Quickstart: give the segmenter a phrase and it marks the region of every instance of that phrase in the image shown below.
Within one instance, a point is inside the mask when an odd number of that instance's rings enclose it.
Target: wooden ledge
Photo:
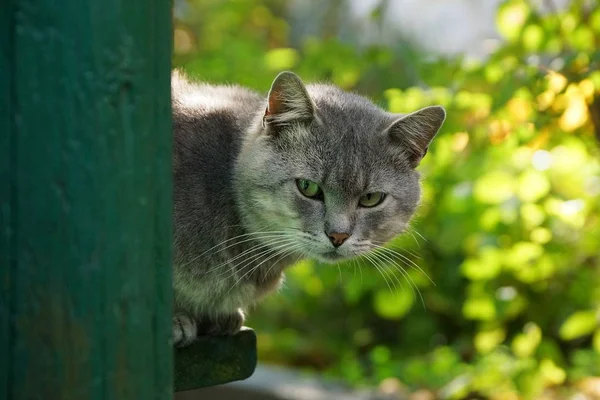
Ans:
[[[218,385],[234,381],[246,379],[252,375],[255,369],[257,361],[256,336],[253,330],[249,328],[244,328],[234,336],[214,337],[201,337],[192,345],[174,350],[174,391],[177,392]]]

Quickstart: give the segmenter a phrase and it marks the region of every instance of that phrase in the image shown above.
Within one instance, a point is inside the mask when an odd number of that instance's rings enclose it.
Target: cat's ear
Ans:
[[[300,121],[308,121],[314,118],[315,107],[301,79],[295,74],[291,72],[286,71],[280,73],[273,82],[268,95],[268,102],[263,121],[267,124],[282,125]]]
[[[431,106],[403,116],[394,121],[385,131],[390,137],[393,143],[401,147],[408,155],[412,167],[416,167],[427,152],[429,145],[441,127],[447,114],[442,106]]]

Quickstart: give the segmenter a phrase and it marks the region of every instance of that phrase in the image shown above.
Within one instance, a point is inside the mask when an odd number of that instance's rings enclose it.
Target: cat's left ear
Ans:
[[[446,117],[446,113],[443,107],[439,106],[430,106],[403,116],[394,121],[385,131],[390,137],[393,143],[400,146],[408,155],[412,167],[416,167],[427,152],[429,145],[441,127]]]
[[[308,93],[301,79],[295,74],[288,71],[280,73],[273,82],[268,95],[268,102],[264,117],[264,122],[268,124],[283,125],[293,122],[308,121],[313,119],[315,114],[315,106]]]

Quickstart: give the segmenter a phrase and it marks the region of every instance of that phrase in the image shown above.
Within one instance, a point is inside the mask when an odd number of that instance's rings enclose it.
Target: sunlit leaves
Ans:
[[[600,92],[600,70],[596,71],[591,72],[588,76],[588,79],[593,83],[595,90],[596,93]]]
[[[265,63],[268,68],[273,71],[278,72],[283,70],[287,70],[292,68],[298,63],[299,56],[296,50],[291,48],[279,48],[268,51],[265,56]]]
[[[514,195],[516,187],[516,182],[513,176],[506,172],[500,170],[498,171],[493,171],[483,176],[476,181],[474,188],[474,196],[479,201],[486,204],[499,204],[509,199]]]
[[[554,103],[556,96],[555,92],[551,90],[547,90],[542,92],[537,96],[537,100],[538,108],[540,111],[544,111],[551,107]]]
[[[384,94],[388,100],[388,109],[394,113],[409,113],[424,106],[427,101],[426,93],[416,88],[410,88],[404,92],[398,89],[390,89],[385,91]]]
[[[543,359],[540,363],[540,374],[543,378],[547,382],[552,385],[557,385],[562,384],[565,380],[567,376],[565,371],[554,363],[551,359]]]
[[[486,247],[481,250],[478,256],[479,257],[466,259],[461,266],[461,271],[465,276],[471,280],[489,280],[495,278],[499,273],[501,269],[501,262],[502,256],[500,250],[494,247]]]
[[[378,315],[386,319],[396,320],[402,318],[411,308],[414,302],[414,295],[409,289],[395,291],[391,291],[383,288],[376,292],[373,298],[373,306]]]
[[[489,321],[494,319],[496,316],[496,309],[493,297],[486,294],[477,295],[471,296],[464,302],[462,312],[465,318],[475,320]]]
[[[508,101],[506,105],[508,112],[514,121],[521,122],[529,121],[531,117],[533,110],[532,103],[528,100],[521,97],[514,97]]]
[[[571,132],[583,126],[588,121],[588,110],[584,95],[581,90],[577,85],[573,84],[567,88],[565,95],[566,105],[564,112],[558,121],[559,126],[563,131]]]
[[[532,356],[534,352],[537,348],[541,342],[542,338],[542,332],[538,325],[531,323],[526,324],[524,328],[522,333],[516,335],[512,342],[511,346],[514,353],[519,357],[524,358]]]
[[[480,108],[485,109],[490,107],[492,100],[491,96],[486,93],[481,93],[466,91],[458,91],[455,95],[453,101],[456,107],[460,109],[471,110]]]
[[[533,229],[532,229],[529,237],[532,242],[538,243],[543,245],[544,244],[548,243],[552,240],[553,236],[552,231],[549,229],[541,227]]]
[[[535,243],[523,241],[516,243],[509,249],[505,252],[505,256],[504,258],[506,265],[516,271],[522,270],[532,266],[544,253],[543,247]]]
[[[526,228],[531,229],[540,225],[543,223],[546,217],[546,214],[543,207],[537,204],[531,203],[524,203],[520,208],[520,216]]]
[[[535,202],[547,195],[549,192],[551,187],[548,179],[544,173],[533,170],[526,171],[519,177],[517,190],[518,196],[523,202]]]
[[[454,152],[460,152],[464,150],[467,146],[470,140],[469,135],[467,132],[456,132],[458,133],[454,134],[452,145],[451,147]]]
[[[581,142],[571,141],[564,141],[564,143],[556,147],[550,152],[552,159],[552,164],[549,170],[549,176],[553,187],[553,191],[567,199],[586,198],[590,193],[585,182],[600,174],[600,166],[597,159],[592,159]]]
[[[585,79],[581,81],[580,81],[578,85],[581,92],[587,103],[590,104],[592,103],[594,99],[594,95],[596,94],[596,88],[594,82],[590,79]]]
[[[377,346],[371,351],[370,356],[372,361],[376,364],[383,364],[389,361],[391,356],[390,349],[384,346]]]
[[[318,297],[324,292],[324,287],[320,276],[316,274],[313,263],[309,261],[304,261],[297,264],[292,273],[297,280],[302,283],[303,289],[307,295]]]
[[[597,312],[592,310],[587,311],[579,311],[572,314],[564,321],[560,328],[559,333],[560,337],[565,340],[572,340],[587,335],[591,334],[598,325],[598,319]]]
[[[286,288],[251,312],[250,323],[258,332],[262,359],[305,365],[354,383],[375,384],[388,377],[450,397],[477,393],[493,399],[540,398],[550,388],[600,371],[600,328],[596,314],[600,292],[598,245],[600,241],[600,169],[593,117],[588,108],[600,97],[600,6],[587,11],[574,0],[564,11],[539,13],[529,0],[507,0],[499,10],[497,21],[505,42],[483,62],[432,59],[399,47],[373,46],[362,48],[333,36],[291,38],[286,0],[220,2],[216,0],[191,0],[186,20],[176,26],[174,63],[209,81],[239,83],[266,92],[277,70],[292,69],[306,80],[326,80],[367,95],[392,113],[406,113],[427,105],[443,104],[449,116],[419,168],[424,176],[422,205],[406,236],[392,245],[411,252],[436,283],[433,287],[420,272],[410,271],[425,298],[425,312],[407,285],[389,288],[374,266],[362,261],[360,270],[349,263],[337,266],[302,263],[287,272]],[[563,342],[575,339],[577,350]]]
[[[523,42],[524,48],[528,51],[536,51],[541,48],[545,38],[545,34],[544,30],[541,26],[534,24],[529,24],[523,31]]]
[[[583,25],[580,25],[575,27],[571,33],[567,37],[570,44],[576,49],[580,51],[591,51],[596,50],[595,45],[595,34],[591,27]]]
[[[487,353],[491,351],[496,348],[499,344],[503,342],[506,336],[505,330],[501,328],[496,329],[488,330],[481,331],[476,334],[474,339],[474,343],[475,347],[479,353]]]
[[[358,67],[353,68],[351,67],[349,68],[344,68],[334,71],[332,78],[333,82],[337,85],[343,88],[351,88],[355,86],[360,78],[361,72]]]
[[[345,89],[350,89],[354,87],[362,76],[362,74],[367,66],[373,66],[380,62],[386,63],[385,55],[387,51],[374,48],[371,48],[368,55],[362,54],[354,47],[340,42],[336,40],[318,40],[315,38],[307,38],[302,49],[303,60],[298,67],[299,72],[305,72],[313,74],[317,71],[328,76],[328,80]],[[376,63],[370,63],[374,59]],[[341,64],[339,60],[345,60]]]
[[[513,131],[513,127],[512,123],[504,119],[497,120],[492,120],[489,124],[488,130],[490,142],[493,144],[499,144],[503,142]]]
[[[563,75],[554,71],[550,71],[547,75],[548,89],[555,93],[555,94],[559,93],[566,87],[568,83],[568,79]]]
[[[499,81],[503,76],[505,72],[501,65],[498,63],[488,63],[488,64],[484,69],[484,75],[487,81],[491,83],[495,83]]]
[[[502,35],[509,40],[517,40],[522,28],[530,13],[530,5],[526,2],[522,0],[512,0],[506,2],[500,6],[496,17],[496,21],[498,29]]]

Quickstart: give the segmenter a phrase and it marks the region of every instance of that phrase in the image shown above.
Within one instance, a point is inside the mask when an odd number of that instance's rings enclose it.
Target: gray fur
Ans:
[[[419,174],[414,170],[446,117],[442,107],[429,107],[404,116],[385,112],[363,97],[323,84],[306,85],[294,74],[284,71],[275,80],[267,97],[237,86],[215,86],[191,83],[176,72],[173,76],[174,168],[174,266],[175,310],[191,316],[198,322],[198,334],[230,334],[239,329],[244,319],[242,310],[279,287],[285,268],[301,258],[312,258],[327,262],[333,262],[372,250],[375,244],[383,244],[404,231],[418,204],[420,196]],[[324,194],[323,201],[304,197],[295,186],[298,178],[309,179],[320,184]],[[358,207],[358,200],[364,193],[377,191],[388,194],[382,204],[373,208]],[[351,235],[344,244],[335,249],[326,233],[343,232]]]

